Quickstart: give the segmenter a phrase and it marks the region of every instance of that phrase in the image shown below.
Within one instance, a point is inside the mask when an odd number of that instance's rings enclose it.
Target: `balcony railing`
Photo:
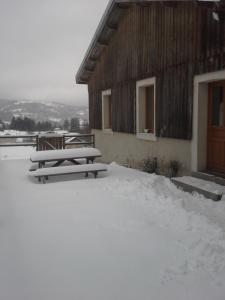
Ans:
[[[29,146],[36,147],[36,151],[41,150],[58,149],[62,148],[62,149],[78,147],[85,146],[95,147],[95,135],[91,134],[71,134],[59,135],[55,134],[51,135],[47,133],[46,134],[36,135],[8,135],[0,136],[0,147],[8,147]],[[59,139],[59,138],[63,141],[59,144],[60,143],[55,144],[53,139]],[[45,146],[42,145],[45,144]]]

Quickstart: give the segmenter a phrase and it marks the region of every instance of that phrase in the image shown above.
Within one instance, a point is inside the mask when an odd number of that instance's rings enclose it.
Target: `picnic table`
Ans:
[[[38,179],[44,183],[46,179],[50,176],[54,176],[70,174],[74,174],[85,173],[86,177],[88,176],[88,173],[93,173],[96,179],[99,172],[107,171],[106,165],[97,163],[99,164],[94,163],[95,158],[102,156],[100,151],[95,148],[78,148],[76,149],[50,150],[44,151],[39,151],[32,154],[30,160],[34,163],[38,163],[38,168],[34,167],[30,168],[30,174]],[[60,166],[64,161],[68,161],[73,163],[73,166]],[[46,169],[45,164],[49,162],[56,162]],[[86,164],[81,164],[80,159],[86,159]],[[92,164],[88,164],[91,160]]]
[[[73,163],[78,165],[80,164],[79,160],[82,159],[86,159],[87,164],[90,162],[94,162],[95,158],[100,157],[102,156],[100,151],[98,149],[94,148],[75,148],[73,149],[52,150],[42,151],[38,151],[32,154],[30,158],[30,160],[34,163],[38,163],[38,168],[40,168],[44,167],[45,163],[50,162],[57,162],[51,167],[56,167],[61,165],[64,161],[69,161]]]

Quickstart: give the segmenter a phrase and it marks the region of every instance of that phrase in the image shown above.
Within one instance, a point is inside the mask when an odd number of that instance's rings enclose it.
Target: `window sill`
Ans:
[[[103,129],[103,133],[108,134],[114,135],[113,134],[113,133],[112,129]]]
[[[157,137],[152,133],[137,133],[137,138],[140,139],[150,141],[157,141]]]

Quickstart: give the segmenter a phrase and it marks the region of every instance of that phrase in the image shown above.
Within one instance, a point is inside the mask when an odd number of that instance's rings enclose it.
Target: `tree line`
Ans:
[[[80,122],[79,118],[76,118],[66,119],[63,124],[47,121],[36,121],[28,117],[13,117],[10,122],[9,126],[7,126],[2,122],[0,120],[0,126],[2,123],[2,128],[0,128],[0,130],[9,129],[21,131],[26,131],[30,132],[39,131],[52,131],[57,128],[58,129],[70,131],[70,132],[87,133],[89,132],[89,126],[88,122]]]
[[[0,130],[5,130],[6,128],[6,126],[4,122],[0,119]]]
[[[53,130],[53,125],[51,122],[47,121],[40,121],[36,122],[32,119],[28,117],[23,117],[25,118],[19,117],[13,117],[11,120],[9,127],[9,129],[21,131],[26,131],[30,132],[37,131],[46,131]]]

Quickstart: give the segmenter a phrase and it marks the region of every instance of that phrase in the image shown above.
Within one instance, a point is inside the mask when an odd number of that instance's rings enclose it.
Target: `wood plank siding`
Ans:
[[[152,2],[146,6],[132,4],[129,9],[124,9],[124,13],[107,47],[105,47],[88,83],[90,116],[90,124],[92,129],[102,129],[102,106],[101,92],[108,89],[112,90],[112,131],[131,133],[136,133],[136,81],[156,76],[156,136],[185,139],[191,139],[192,135],[193,79],[195,75],[225,69],[225,22],[217,22],[212,17],[212,11],[191,2],[181,1],[174,7],[169,7]]]

